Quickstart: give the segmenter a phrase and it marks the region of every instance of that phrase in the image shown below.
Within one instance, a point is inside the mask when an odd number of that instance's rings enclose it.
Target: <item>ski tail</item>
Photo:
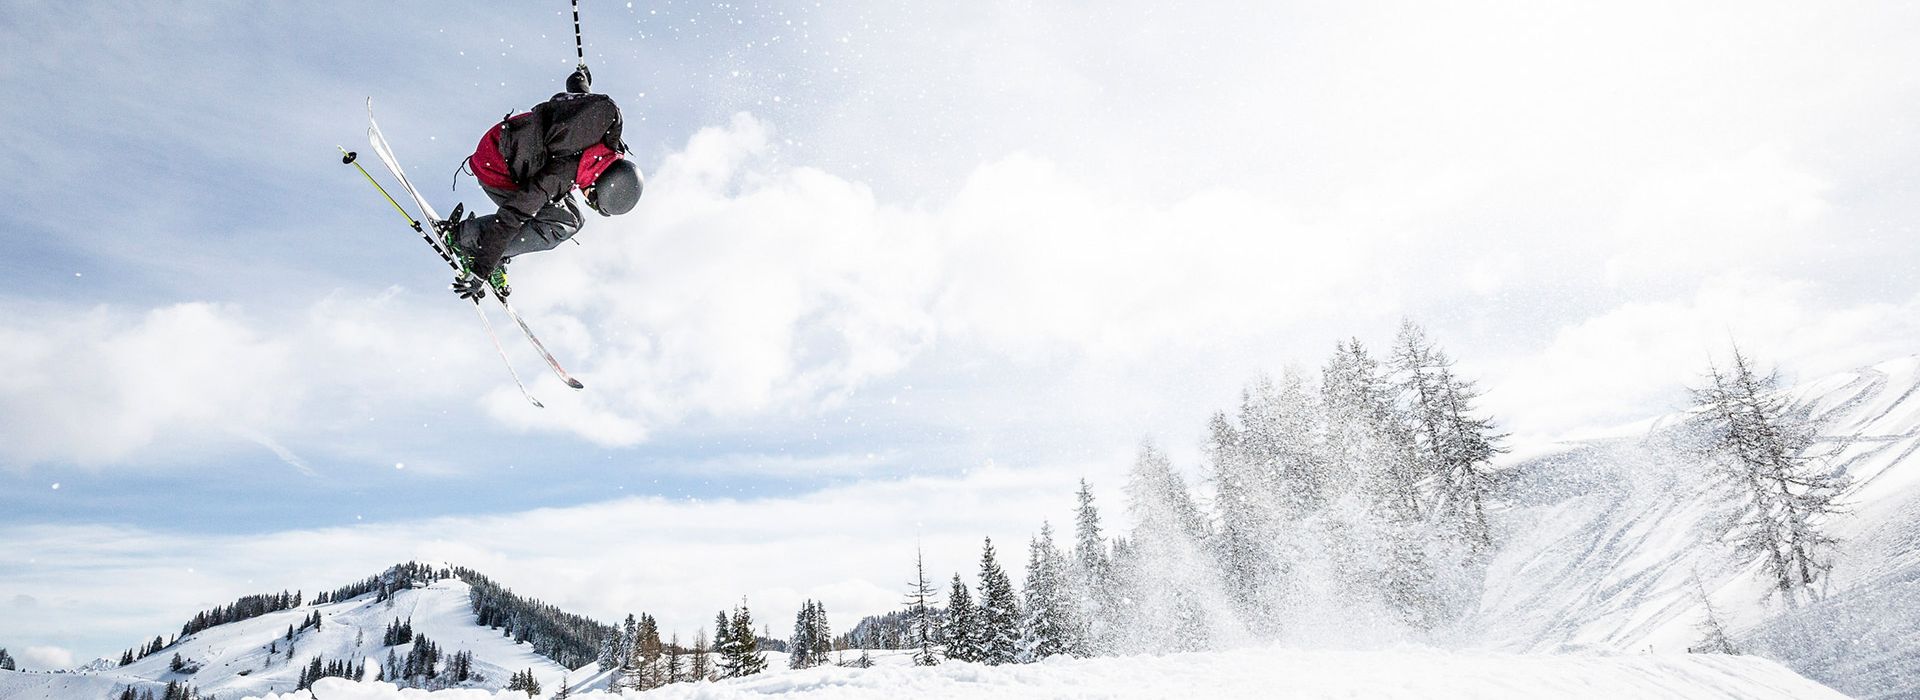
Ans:
[[[543,404],[536,398],[526,386],[513,367],[501,342],[485,312],[476,300],[474,307],[484,326],[488,336],[496,350],[500,355],[505,363],[512,379],[523,395],[532,405],[538,408],[544,408]]]
[[[507,313],[519,326],[527,338],[549,366],[564,383],[576,390],[583,389],[584,385],[577,379],[571,376],[545,347],[524,320],[504,298],[499,298],[500,303]]]

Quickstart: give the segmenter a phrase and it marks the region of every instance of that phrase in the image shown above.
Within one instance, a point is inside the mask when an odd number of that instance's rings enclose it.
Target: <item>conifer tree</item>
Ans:
[[[705,631],[701,630],[696,633],[694,645],[691,651],[691,657],[689,663],[688,680],[697,681],[709,680],[711,676],[710,661],[708,656],[711,651]]]
[[[756,674],[767,669],[767,661],[764,652],[760,651],[758,640],[753,629],[753,621],[744,597],[742,603],[735,611],[727,626],[725,639],[719,644],[721,678],[733,678]]]
[[[1695,627],[1703,635],[1701,644],[1688,648],[1689,653],[1738,654],[1737,647],[1733,644],[1720,619],[1719,615],[1703,585],[1696,575],[1691,580],[1697,600],[1702,608],[1703,618]]]
[[[12,671],[17,670],[17,666],[15,660],[4,648],[0,648],[0,670]]]
[[[676,633],[672,634],[669,642],[666,646],[666,662],[663,682],[667,684],[679,683],[687,679],[686,666],[683,659],[685,652]]]
[[[939,659],[934,650],[938,629],[935,613],[934,591],[925,573],[922,553],[916,548],[916,579],[911,583],[906,602],[910,642],[915,649],[912,662],[919,666],[931,666],[937,664]]]
[[[790,653],[789,657],[790,667],[796,669],[808,668],[814,665],[812,637],[814,627],[812,619],[813,603],[812,599],[806,599],[796,618],[793,636],[790,641]]]
[[[1115,576],[1123,585],[1118,595],[1132,602],[1124,614],[1125,627],[1118,635],[1122,652],[1190,651],[1206,648],[1211,638],[1211,608],[1203,596],[1220,588],[1207,546],[1210,533],[1207,521],[1168,458],[1150,443],[1143,443],[1127,481],[1128,510],[1135,523],[1123,577],[1120,547],[1116,542],[1114,560]]]
[[[630,682],[629,676],[634,673],[637,650],[636,643],[640,635],[639,622],[634,614],[630,613],[612,635],[614,642],[613,654],[616,661],[616,667],[609,679],[609,688],[623,688]]]
[[[603,635],[596,660],[598,668],[604,673],[618,667],[620,662],[618,654],[620,646],[618,633]]]
[[[974,629],[980,636],[973,641],[982,661],[990,666],[1016,662],[1019,652],[1019,629],[1020,611],[1011,579],[997,562],[990,537],[985,539],[982,551],[979,587],[980,597],[976,608],[977,624]]]
[[[946,644],[944,654],[947,659],[959,661],[980,661],[980,655],[975,645],[980,636],[976,630],[977,616],[968,589],[956,571],[952,578],[942,636]]]
[[[523,671],[515,672],[510,678],[507,690],[516,690],[525,692],[529,698],[535,697],[540,694],[541,688],[533,672],[530,668]]]
[[[1395,342],[1391,364],[1407,430],[1411,434],[1418,468],[1435,487],[1429,490],[1435,502],[1427,509],[1439,517],[1445,534],[1463,541],[1477,557],[1486,553],[1491,544],[1484,503],[1491,480],[1491,459],[1505,450],[1498,445],[1505,436],[1496,432],[1491,419],[1477,417],[1474,402],[1480,395],[1472,382],[1460,378],[1453,372],[1453,361],[1428,339],[1423,329],[1410,321],[1404,321]]]
[[[813,627],[811,634],[813,646],[812,654],[816,660],[816,665],[827,663],[830,655],[834,649],[834,637],[823,602],[814,602]]]
[[[643,613],[639,618],[635,630],[635,636],[630,645],[631,655],[628,665],[628,687],[644,691],[659,687],[662,683],[661,670],[658,663],[664,650],[659,637],[657,622],[650,614]]]
[[[1813,442],[1813,426],[1793,414],[1788,398],[1780,394],[1777,373],[1761,374],[1737,347],[1733,349],[1733,366],[1726,371],[1711,367],[1708,385],[1693,392],[1699,407],[1699,421],[1711,438],[1706,450],[1739,503],[1737,513],[1726,528],[1743,551],[1760,557],[1774,590],[1787,596],[1816,582],[1831,566],[1826,550],[1838,541],[1820,528],[1820,520],[1842,511],[1838,498],[1849,483],[1843,475],[1818,469],[1807,451]]]
[[[1050,523],[1043,523],[1040,534],[1030,541],[1030,552],[1025,589],[1019,656],[1021,660],[1031,662],[1067,652],[1075,623],[1072,618],[1071,602],[1064,598],[1062,590],[1064,558],[1054,545]]]
[[[1110,648],[1114,602],[1110,576],[1111,561],[1090,484],[1082,477],[1077,495],[1075,538],[1065,594],[1074,606],[1076,626],[1072,631],[1068,652],[1078,656],[1094,655]]]
[[[1380,604],[1413,629],[1429,629],[1440,621],[1442,607],[1432,566],[1426,555],[1425,504],[1421,498],[1424,478],[1408,421],[1395,402],[1395,392],[1379,364],[1358,340],[1337,344],[1334,356],[1323,371],[1322,402],[1325,407],[1327,450],[1342,481],[1331,518],[1336,539],[1329,544],[1342,588],[1359,604]]]

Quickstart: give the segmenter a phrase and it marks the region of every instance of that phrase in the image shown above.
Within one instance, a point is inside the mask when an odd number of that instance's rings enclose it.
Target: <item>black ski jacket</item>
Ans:
[[[527,118],[508,122],[496,144],[518,191],[506,191],[486,188],[487,194],[500,206],[495,218],[482,232],[479,250],[475,251],[474,273],[484,278],[493,271],[514,234],[543,207],[566,196],[573,185],[581,154],[589,147],[599,143],[623,154],[627,149],[621,137],[622,123],[621,112],[609,96],[597,94],[561,93],[533,108]]]

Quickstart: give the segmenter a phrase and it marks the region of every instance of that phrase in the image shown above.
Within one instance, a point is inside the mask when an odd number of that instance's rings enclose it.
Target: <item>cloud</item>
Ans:
[[[1561,328],[1547,346],[1499,374],[1487,396],[1489,407],[1524,437],[1540,438],[1647,418],[1681,408],[1686,404],[1685,387],[1698,385],[1702,373],[1736,342],[1754,359],[1784,370],[1789,381],[1818,377],[1920,352],[1920,295],[1901,302],[1850,302],[1838,299],[1813,282],[1728,273],[1711,279],[1692,294],[1660,301],[1627,304]]]
[[[1913,208],[1884,185],[1914,159],[1912,140],[1876,127],[1912,112],[1914,45],[1893,33],[1914,10],[1889,3],[1813,9],[1789,4],[1545,4],[1515,9],[1510,3],[1199,6],[1169,16],[1154,3],[1126,1],[1093,18],[1071,8],[845,3],[799,11],[818,34],[768,42],[746,21],[676,46],[670,63],[607,58],[610,85],[686,65],[695,76],[744,55],[720,45],[754,45],[770,68],[748,81],[622,99],[634,116],[630,141],[651,141],[649,191],[635,215],[593,220],[576,245],[514,262],[519,306],[588,390],[537,389],[549,409],[527,407],[470,322],[437,298],[352,288],[317,304],[7,305],[0,332],[20,342],[0,356],[12,373],[0,382],[0,461],[117,464],[229,450],[267,450],[297,470],[348,443],[375,454],[397,442],[362,429],[380,411],[430,412],[482,432],[529,433],[611,447],[643,445],[695,423],[719,440],[751,433],[802,431],[836,409],[864,409],[854,420],[949,427],[967,444],[1006,444],[1039,416],[1071,416],[1098,429],[1019,436],[1036,449],[1079,449],[1114,432],[1181,434],[1176,410],[1230,396],[1232,384],[1288,363],[1312,364],[1333,338],[1377,334],[1403,315],[1418,317],[1462,359],[1484,358],[1496,383],[1510,367],[1547,366],[1565,328],[1693,295],[1722,271],[1831,286],[1855,277],[1876,288],[1806,300],[1808,318],[1919,292],[1912,277],[1883,273],[1920,254],[1920,238],[1898,234]],[[532,75],[505,52],[482,60],[436,56],[438,72]],[[1542,429],[1618,415],[1536,395]],[[862,392],[942,386],[942,400],[878,408]],[[301,134],[349,116],[262,102],[248,109],[299,116]],[[504,323],[499,327],[515,367],[538,389],[544,372]],[[413,124],[482,123],[454,113],[412,118],[395,99],[394,137]],[[237,268],[210,252],[172,256],[134,251],[128,258]],[[406,150],[428,163],[459,147],[414,133]],[[258,148],[194,133],[198,151],[223,156]],[[1632,387],[1669,381],[1661,365],[1633,361]],[[176,211],[133,216],[204,234]],[[518,85],[473,92],[471,103],[523,92]],[[143,357],[149,377],[112,374]],[[731,16],[752,21],[769,9],[748,3]],[[192,33],[151,36],[128,36],[170,46]],[[664,105],[659,95],[730,98]],[[479,29],[448,26],[455,43]]]
[[[292,317],[265,318],[238,305],[192,302],[139,311],[104,305],[90,308],[0,301],[0,364],[10,371],[0,376],[1,460],[14,466],[56,460],[99,466],[169,463],[187,455],[251,444],[263,447],[296,469],[311,474],[311,467],[273,436],[290,433],[310,437],[345,428],[364,429],[364,410],[385,400],[425,401],[444,396],[474,374],[474,356],[465,352],[436,357],[461,320],[426,314],[389,291],[367,298],[328,297]],[[360,423],[342,419],[355,410]]]
[[[29,646],[17,652],[17,659],[22,668],[35,670],[68,669],[74,667],[74,654],[70,650],[53,646]]]

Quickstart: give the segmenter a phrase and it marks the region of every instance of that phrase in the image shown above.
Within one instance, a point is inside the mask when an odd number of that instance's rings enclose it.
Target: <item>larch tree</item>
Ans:
[[[1733,351],[1733,366],[1727,369],[1710,368],[1707,385],[1692,392],[1699,407],[1697,420],[1709,436],[1707,451],[1739,505],[1726,530],[1744,551],[1760,557],[1773,588],[1786,596],[1813,585],[1831,567],[1830,549],[1837,541],[1820,527],[1827,517],[1843,511],[1838,497],[1849,483],[1843,475],[1820,468],[1808,450],[1814,442],[1814,426],[1793,412],[1789,399],[1780,392],[1777,372],[1759,373],[1737,346]]]
[[[939,656],[935,650],[939,633],[934,589],[926,575],[922,553],[916,548],[916,578],[910,583],[906,601],[908,642],[914,650],[913,663],[919,666],[931,666],[938,664]]]

